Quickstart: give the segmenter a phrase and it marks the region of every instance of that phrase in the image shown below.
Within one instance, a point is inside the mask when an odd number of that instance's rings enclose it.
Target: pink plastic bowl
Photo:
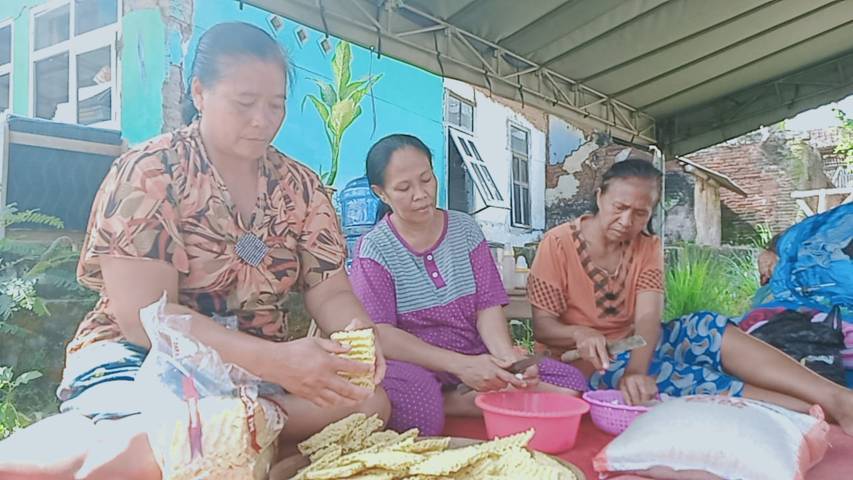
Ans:
[[[593,422],[597,427],[607,433],[614,435],[619,435],[639,416],[648,411],[648,407],[638,406],[629,406],[624,404],[624,398],[620,390],[598,390],[584,393],[583,397],[591,406],[590,414]]]
[[[581,399],[565,394],[555,393],[514,391],[478,394],[474,402],[483,411],[486,429],[489,438],[503,437],[528,430],[532,428],[536,431],[528,445],[532,449],[547,453],[559,453],[569,450],[575,445],[581,417],[589,411],[589,405]]]

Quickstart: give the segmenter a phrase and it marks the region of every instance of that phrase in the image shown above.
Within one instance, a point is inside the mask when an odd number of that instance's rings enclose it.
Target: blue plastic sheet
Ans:
[[[848,322],[853,322],[853,260],[850,255],[853,238],[853,204],[844,204],[821,214],[809,217],[788,229],[777,241],[776,250],[779,258],[766,292],[767,296],[760,302],[762,307],[781,307],[792,308],[807,307],[827,312],[834,305],[842,306],[842,318]]]

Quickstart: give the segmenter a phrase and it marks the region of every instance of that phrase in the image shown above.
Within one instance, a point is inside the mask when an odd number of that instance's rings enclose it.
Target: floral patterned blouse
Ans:
[[[221,177],[208,159],[201,141],[198,122],[179,130],[156,138],[117,159],[102,184],[94,202],[77,272],[78,280],[84,285],[101,293],[100,302],[84,318],[68,348],[70,354],[93,342],[122,339],[122,334],[110,312],[100,265],[102,256],[134,258],[166,263],[179,272],[179,302],[205,315],[237,316],[239,330],[274,341],[287,340],[287,313],[284,305],[291,290],[305,291],[343,270],[346,250],[334,209],[318,176],[309,169],[271,147],[260,163],[258,203],[252,220],[244,225]],[[254,234],[270,249],[257,266],[242,259],[235,250],[238,240],[246,233]]]

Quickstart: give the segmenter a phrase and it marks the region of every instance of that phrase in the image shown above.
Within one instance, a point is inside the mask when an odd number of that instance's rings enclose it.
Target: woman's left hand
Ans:
[[[374,325],[355,317],[344,330],[348,331],[369,328],[374,331],[374,340],[375,360],[374,367],[375,371],[374,380],[375,385],[379,385],[384,378],[386,371],[386,361],[381,348],[381,341],[379,337],[379,332]]]
[[[635,373],[626,373],[621,379],[619,383],[619,388],[622,393],[625,400],[628,405],[641,405],[654,399],[658,392],[657,384],[654,377],[648,375]]]

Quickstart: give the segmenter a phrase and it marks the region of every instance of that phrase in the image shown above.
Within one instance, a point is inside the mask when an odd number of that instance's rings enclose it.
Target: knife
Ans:
[[[529,368],[540,363],[544,359],[550,356],[550,351],[546,350],[528,356],[511,364],[506,370],[511,373],[515,374],[517,376],[521,374]],[[457,386],[457,392],[462,394],[468,393],[474,389],[463,382]]]
[[[643,347],[647,345],[647,343],[643,337],[638,335],[635,335],[622,340],[612,341],[607,342],[607,350],[611,356],[615,356],[621,353]],[[561,357],[562,361],[567,363],[575,361],[581,358],[581,356],[576,348],[565,352]]]

